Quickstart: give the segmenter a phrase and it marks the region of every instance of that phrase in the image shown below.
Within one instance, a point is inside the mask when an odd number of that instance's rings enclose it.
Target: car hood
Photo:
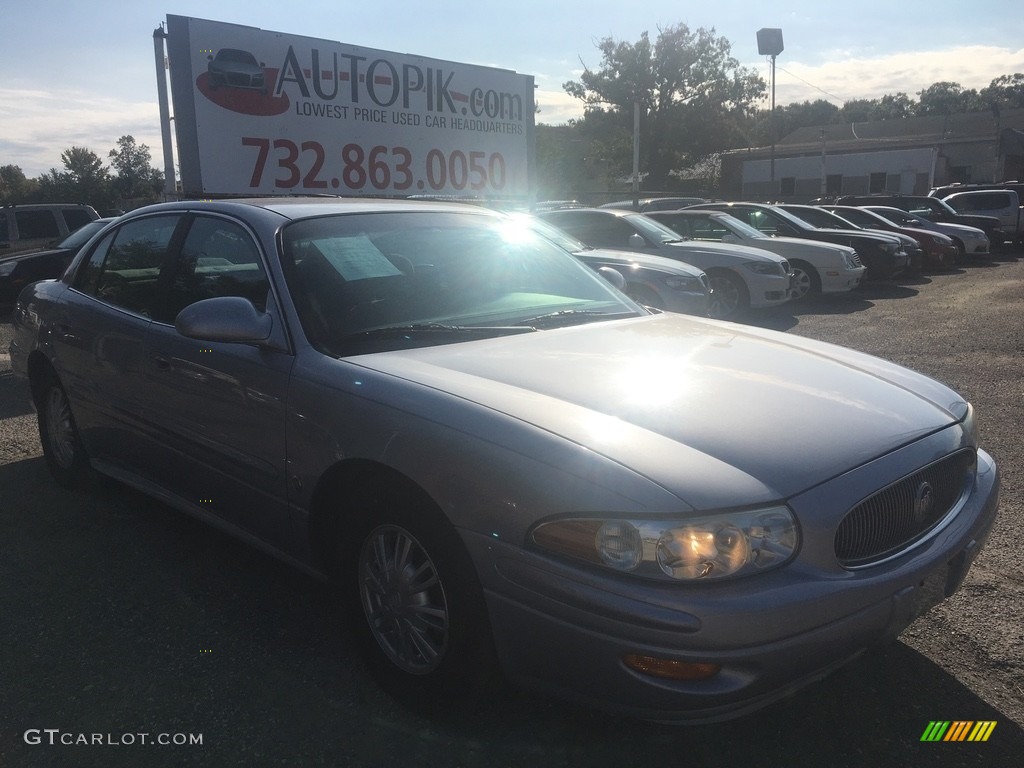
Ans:
[[[866,239],[874,241],[882,240],[891,243],[901,244],[900,238],[892,233],[886,233],[879,231],[835,229],[825,228],[814,228],[816,232],[835,237],[845,237],[853,240],[862,239]]]
[[[789,259],[794,256],[812,257],[816,253],[820,253],[824,251],[830,251],[837,254],[843,252],[851,256],[855,253],[855,249],[841,244],[824,241],[813,241],[805,239],[780,236],[751,239],[747,241],[750,245],[770,251]]]
[[[703,274],[703,270],[689,264],[664,257],[620,250],[587,248],[589,249],[574,252],[575,256],[585,261],[593,261],[626,266],[633,265],[677,274],[681,272],[697,277]]]
[[[777,264],[781,263],[783,257],[761,248],[735,244],[704,241],[686,240],[687,241],[664,243],[659,246],[659,253],[671,254],[671,258],[683,260],[703,269],[715,266],[733,266],[738,262],[765,261]]]
[[[603,455],[656,482],[695,508],[711,508],[784,499],[956,422],[967,410],[961,398],[949,388],[912,371],[847,349],[751,327],[667,314],[463,343],[350,357],[347,362],[438,390],[507,415]],[[500,444],[501,433],[480,436]]]

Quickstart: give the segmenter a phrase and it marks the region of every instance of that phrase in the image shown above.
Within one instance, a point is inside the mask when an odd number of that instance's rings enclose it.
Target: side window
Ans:
[[[0,242],[7,242],[10,238],[6,211],[0,210]]]
[[[27,211],[16,211],[15,215],[20,239],[29,239],[56,238],[60,237],[60,229],[55,214],[48,210],[31,210]]]
[[[606,247],[620,249],[631,249],[629,237],[636,232],[628,223],[614,215],[597,215],[589,216],[590,220],[587,224],[587,237],[581,237],[585,242],[596,247]]]
[[[94,249],[88,261],[80,268],[75,280],[75,288],[100,300],[147,317],[158,317],[160,304],[158,281],[163,263],[167,257],[170,241],[181,217],[176,214],[145,218],[129,222],[104,238]]]
[[[69,208],[62,211],[65,223],[69,233],[78,229],[91,221],[92,217],[87,210],[79,208]]]
[[[240,225],[225,219],[199,216],[192,223],[176,263],[170,286],[168,310],[159,320],[171,323],[182,308],[204,299],[226,296],[237,296],[249,299],[259,311],[265,311],[270,283],[262,265],[257,248],[252,238]]]

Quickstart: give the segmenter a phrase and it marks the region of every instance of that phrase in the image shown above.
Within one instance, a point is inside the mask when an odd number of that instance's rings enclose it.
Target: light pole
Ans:
[[[771,101],[770,124],[771,143],[770,158],[770,171],[771,195],[775,196],[775,120],[774,116],[775,108],[775,70],[776,56],[784,50],[782,30],[778,28],[762,28],[756,32],[759,55],[767,55],[771,57],[770,79]]]

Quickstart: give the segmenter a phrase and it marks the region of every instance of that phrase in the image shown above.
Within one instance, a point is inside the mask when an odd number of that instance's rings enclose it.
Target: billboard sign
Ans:
[[[244,194],[445,195],[490,197],[529,197],[534,135],[533,77],[511,71],[420,57],[195,18],[168,15],[167,42],[175,133],[184,194]]]

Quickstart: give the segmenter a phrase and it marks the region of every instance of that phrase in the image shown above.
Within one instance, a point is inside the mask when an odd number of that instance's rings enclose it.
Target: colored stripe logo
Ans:
[[[953,742],[959,742],[970,741],[975,742],[988,741],[998,721],[930,721],[919,741],[926,742],[936,742],[940,741]]]

